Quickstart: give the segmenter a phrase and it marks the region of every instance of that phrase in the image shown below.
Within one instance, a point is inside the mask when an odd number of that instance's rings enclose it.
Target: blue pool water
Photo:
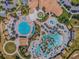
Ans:
[[[40,46],[38,46],[35,52],[36,52],[37,55],[40,55],[41,50],[40,52]]]
[[[56,34],[50,34],[48,35],[44,34],[43,36],[42,43],[38,44],[38,46],[36,47],[31,46],[33,47],[32,51],[36,52],[35,53],[34,55],[38,56],[43,55],[44,57],[48,57],[49,53],[51,53],[50,50],[61,45],[62,45],[62,39],[61,41],[62,37],[61,39],[62,35],[58,33],[54,33]],[[48,43],[45,42],[49,41],[48,42]],[[53,52],[55,52],[54,50]],[[41,51],[42,51],[42,52],[41,53]],[[48,53],[48,51],[49,51],[49,52]]]
[[[62,41],[61,38],[63,36],[58,33],[56,33],[50,36],[53,38],[54,44],[56,46],[58,46],[62,45]]]
[[[51,46],[51,44],[50,43],[53,43],[54,44],[55,48],[56,46],[60,46],[62,44],[61,37],[63,36],[58,33],[54,33],[56,34],[46,35],[43,36],[43,41],[45,41],[50,38],[52,39],[50,39],[51,41],[49,44],[48,43],[48,48],[50,47],[54,46],[53,45]]]
[[[29,23],[22,21],[24,22],[21,22],[18,26],[18,32],[21,34],[25,35],[29,33],[31,28],[30,27]]]

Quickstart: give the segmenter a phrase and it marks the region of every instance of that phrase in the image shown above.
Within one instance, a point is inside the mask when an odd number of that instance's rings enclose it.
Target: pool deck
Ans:
[[[67,28],[64,24],[62,24],[57,21],[57,18],[53,17],[48,18],[48,20],[45,22],[42,23],[42,25],[44,25],[45,28],[43,28],[41,30],[43,30],[46,33],[46,35],[48,35],[49,37],[52,37],[52,38],[56,39],[55,42],[53,41],[53,45],[52,45],[53,47],[51,48],[51,45],[50,44],[52,41],[48,43],[48,44],[43,46],[43,44],[45,44],[45,42],[48,42],[47,40],[48,39],[47,36],[46,37],[44,40],[42,40],[43,39],[43,37],[41,37],[42,39],[39,39],[38,42],[40,43],[38,44],[37,41],[33,42],[36,43],[36,45],[34,45],[35,46],[33,49],[33,50],[32,49],[33,46],[32,45],[33,45],[33,43],[31,43],[32,44],[31,46],[31,53],[33,57],[33,54],[32,51],[34,51],[35,54],[34,54],[34,56],[38,56],[37,54],[38,53],[38,54],[41,54],[41,56],[39,55],[41,58],[42,56],[45,57],[46,59],[49,59],[50,58],[50,55],[51,57],[57,56],[58,53],[62,52],[61,50],[63,50],[65,48],[65,44],[67,44],[68,41],[71,40],[68,38],[69,37],[69,32]],[[53,50],[48,54],[46,53],[46,50],[45,53],[43,51],[39,53],[39,52],[37,52],[39,50],[37,49],[37,51],[35,50],[34,49],[36,49],[36,47],[40,45],[43,46],[43,48],[41,48],[42,50],[46,49],[44,47],[46,46],[49,49],[49,48]],[[49,33],[50,30],[48,28],[49,25],[51,28],[53,28],[53,29],[51,29],[51,31],[54,30],[54,29],[57,28],[56,32],[54,31],[54,33]],[[59,33],[60,35],[58,35],[58,37],[56,37],[56,33]],[[45,26],[45,23],[48,25],[48,26]],[[59,40],[57,40],[59,37],[61,38]],[[46,29],[48,29],[48,31],[46,32]],[[45,57],[46,55],[47,54],[47,57]],[[52,36],[54,36],[54,37],[52,37]],[[56,27],[54,28],[54,27]],[[52,40],[54,40],[52,39]],[[59,42],[59,41],[61,41]],[[57,25],[58,24],[58,25]],[[44,29],[45,29],[45,30]],[[54,34],[54,35],[53,35]],[[52,35],[52,36],[51,36]],[[47,38],[47,39],[46,38]],[[40,47],[39,47],[40,48]],[[43,49],[44,48],[44,49]],[[36,52],[37,52],[37,53]],[[43,55],[42,55],[43,54]],[[51,56],[52,55],[52,56]],[[38,58],[39,58],[39,57]]]
[[[27,20],[27,17],[23,18],[22,19],[22,15],[19,20],[18,19],[18,23],[17,21],[15,27],[16,33],[17,33],[21,36],[27,36],[28,37],[32,32],[32,28],[34,25],[34,23],[33,22],[29,22],[29,20]],[[18,26],[20,22],[28,22],[30,26],[30,32],[28,34],[24,35],[19,33],[18,30]]]

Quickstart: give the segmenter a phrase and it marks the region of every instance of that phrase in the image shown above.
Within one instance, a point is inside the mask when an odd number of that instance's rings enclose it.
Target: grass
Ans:
[[[71,52],[78,50],[79,48],[79,39],[78,41],[74,41],[72,45],[72,46],[67,49],[68,50],[64,55],[63,59],[68,59],[73,53]]]
[[[69,48],[68,46],[67,52],[62,56],[64,56],[63,59],[66,59],[70,57],[73,53],[73,51],[79,50],[79,33],[78,35],[79,31],[79,30],[77,30],[76,35],[76,39],[74,39],[71,46]]]
[[[37,24],[35,24],[35,26],[36,32],[40,33],[40,29],[41,30],[39,25]]]
[[[38,17],[42,19],[44,16],[45,15],[41,12],[40,12],[36,15],[38,15]]]
[[[1,7],[0,5],[0,11],[4,10],[3,9],[2,5]]]
[[[76,19],[74,19],[72,18],[71,22],[73,26],[79,26],[79,21]]]
[[[71,0],[71,2],[75,4],[79,4],[79,0]]]
[[[59,16],[57,17],[59,22],[62,23],[67,24],[65,25],[69,25],[70,22],[69,19],[71,15],[72,14],[70,14],[64,9],[63,8],[63,13]]]
[[[48,14],[45,14],[45,16],[42,16],[42,19],[38,19],[38,21],[43,22],[47,20],[48,16]]]
[[[29,7],[27,6],[22,6],[21,9],[23,15],[28,15],[29,13]]]
[[[16,45],[14,43],[10,42],[8,43],[7,43],[5,47],[5,51],[8,53],[12,53],[16,51]]]

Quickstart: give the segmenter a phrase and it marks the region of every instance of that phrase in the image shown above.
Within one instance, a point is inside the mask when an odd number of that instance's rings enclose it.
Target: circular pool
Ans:
[[[18,32],[21,34],[25,35],[29,33],[31,29],[30,24],[28,22],[22,21],[24,22],[20,22],[18,26]]]

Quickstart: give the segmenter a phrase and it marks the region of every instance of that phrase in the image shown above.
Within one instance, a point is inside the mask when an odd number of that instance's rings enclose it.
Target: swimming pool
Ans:
[[[43,36],[43,42],[47,42],[45,41],[50,40],[49,45],[48,43],[48,47],[58,47],[58,46],[62,45],[62,41],[63,39],[62,35],[58,34],[60,33],[54,33],[56,34],[44,35]],[[51,46],[50,42],[51,43],[54,45]]]
[[[51,37],[53,38],[54,44],[55,46],[59,46],[62,45],[62,41],[63,39],[62,35],[58,34],[60,33],[54,33],[56,34],[52,34]]]
[[[31,45],[31,53],[35,56],[43,56],[47,58],[51,57],[50,56],[50,53],[53,52],[54,53],[56,51],[51,49],[57,48],[56,47],[62,46],[63,41],[61,40],[63,39],[61,34],[57,33],[53,34],[49,34],[49,35],[44,34],[42,38],[42,42],[38,44],[38,43],[40,41],[36,42],[37,43],[35,47],[33,43]],[[52,50],[53,51],[49,51],[51,50]]]
[[[18,32],[23,35],[25,35],[29,33],[31,29],[31,28],[28,22],[23,21],[19,23],[18,28]]]

